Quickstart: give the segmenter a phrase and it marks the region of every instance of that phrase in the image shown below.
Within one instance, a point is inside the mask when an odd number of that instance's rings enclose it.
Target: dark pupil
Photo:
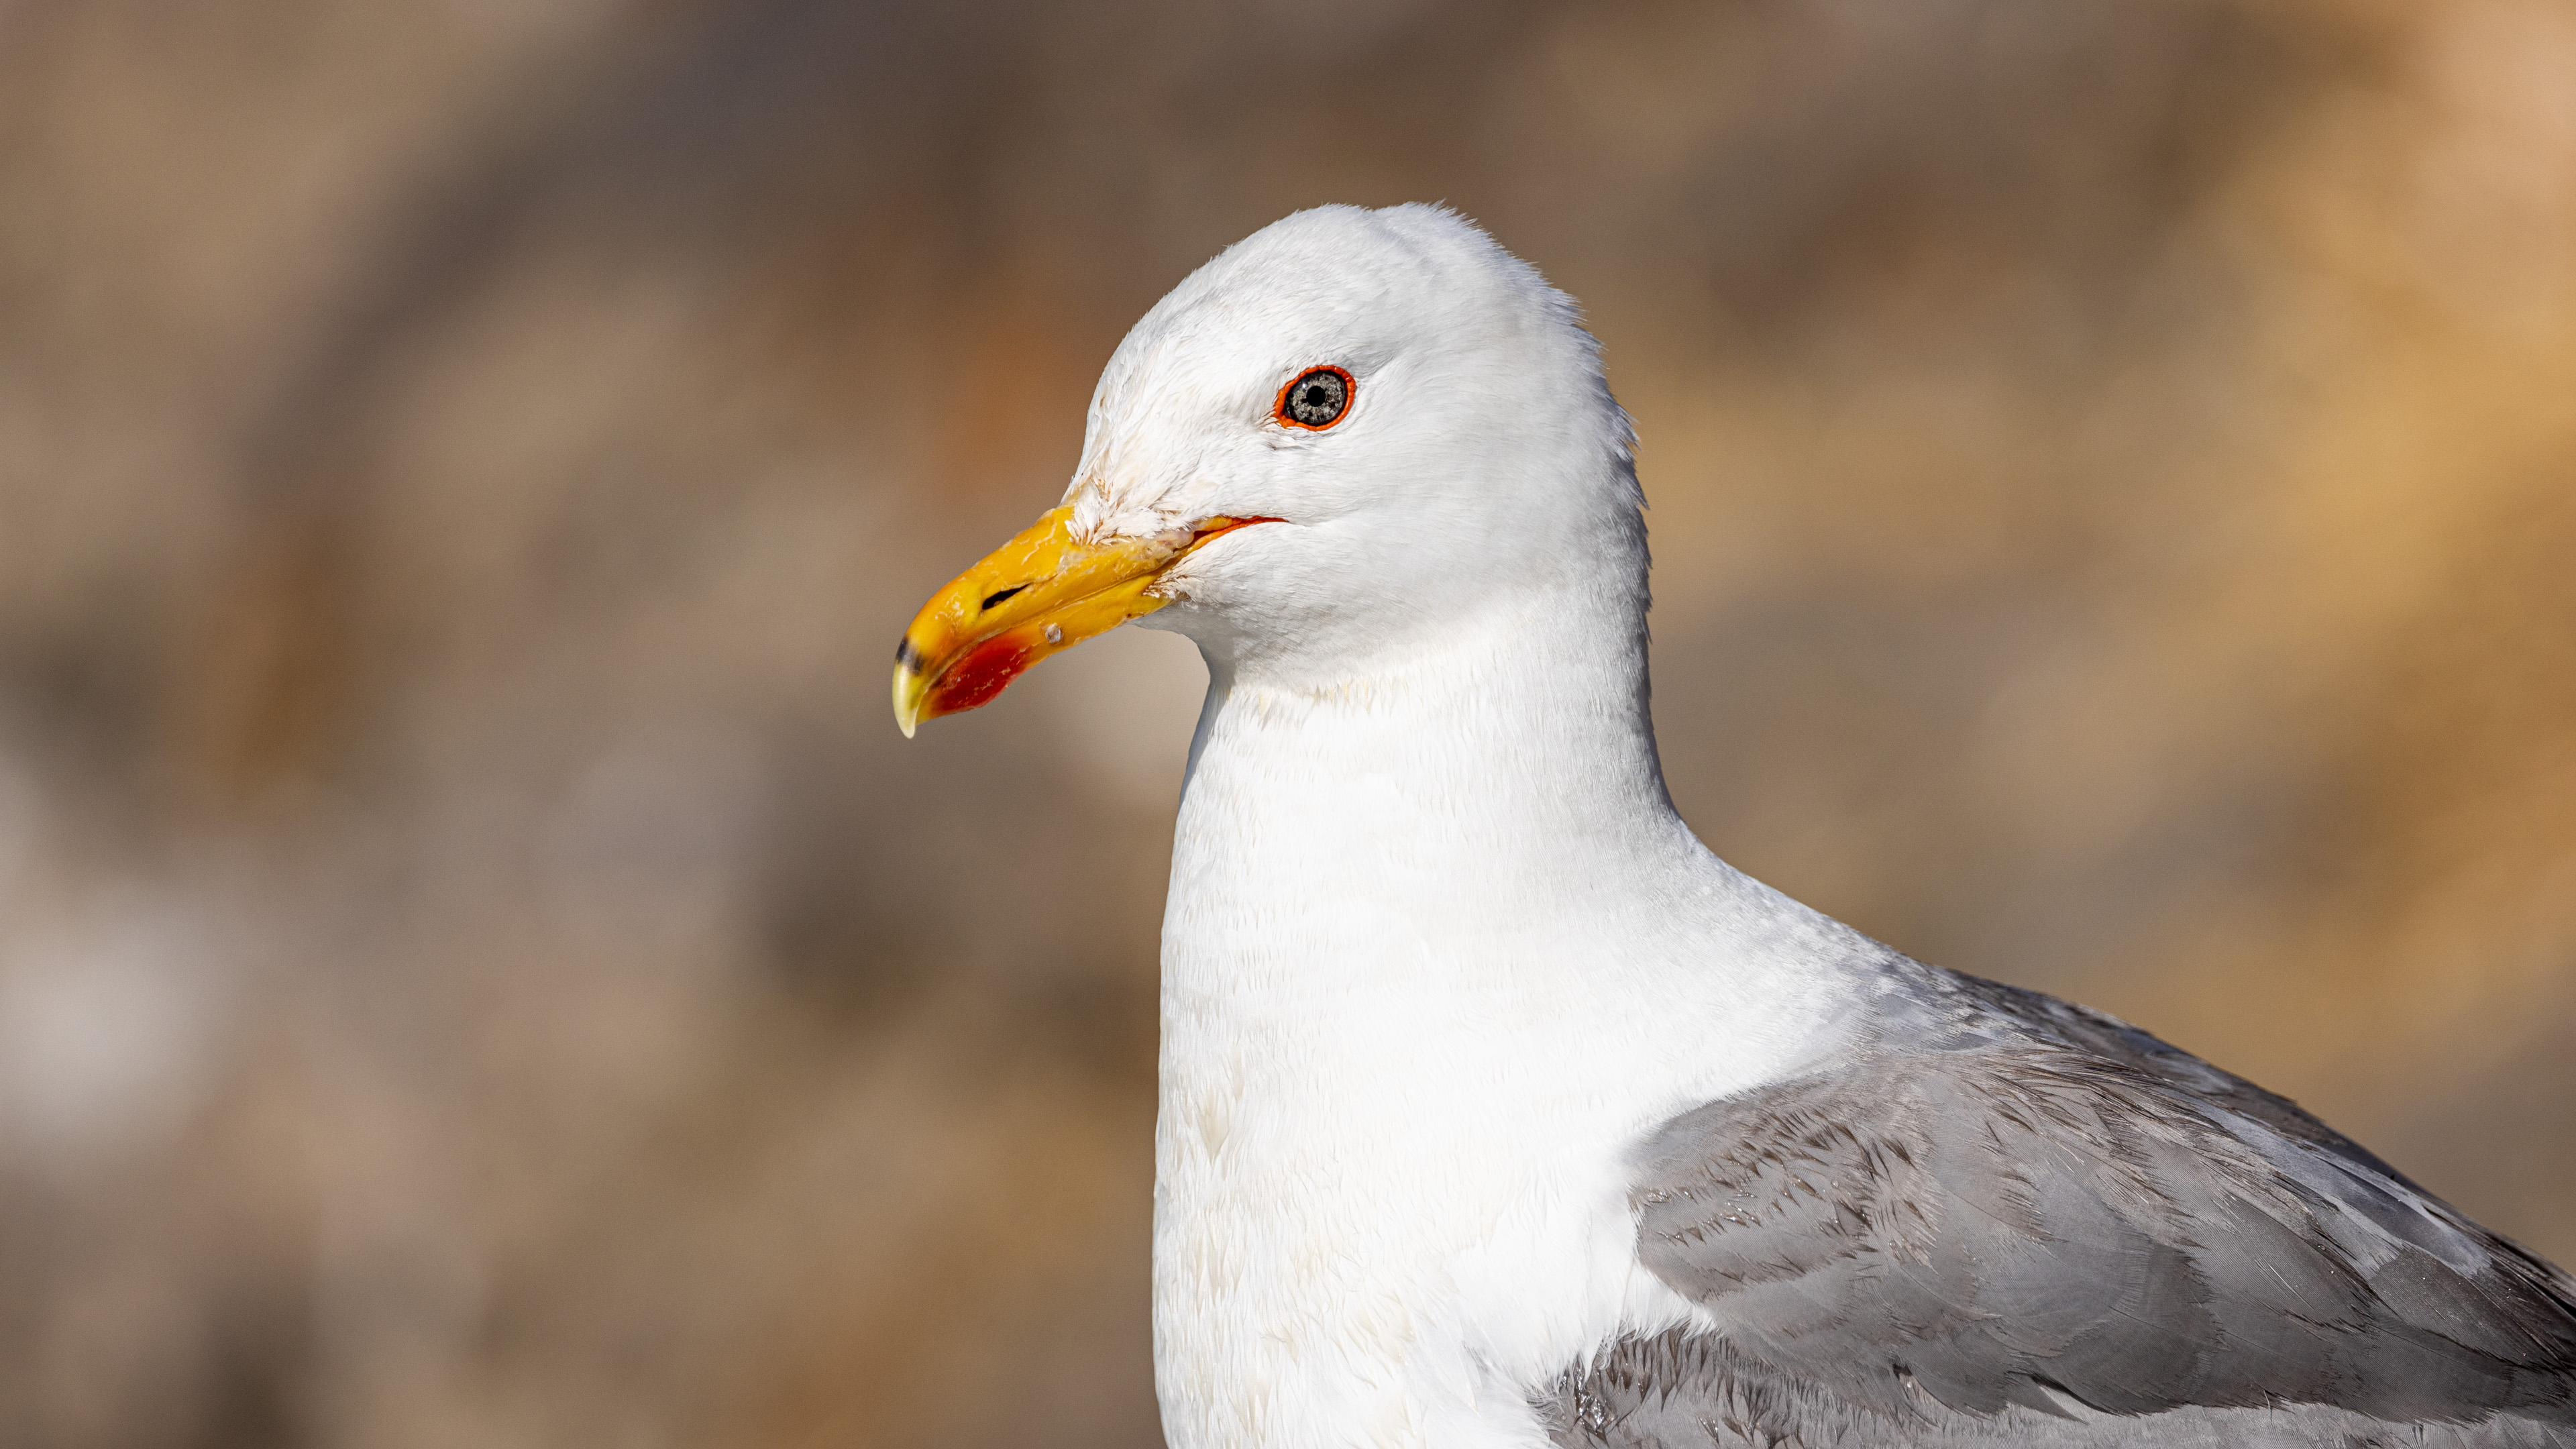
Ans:
[[[1312,426],[1321,427],[1335,421],[1346,402],[1346,392],[1339,378],[1327,372],[1320,371],[1300,378],[1290,392],[1290,407],[1297,421]]]

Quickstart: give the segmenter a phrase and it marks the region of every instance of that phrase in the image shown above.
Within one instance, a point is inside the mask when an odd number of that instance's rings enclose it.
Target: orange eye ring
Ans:
[[[1274,420],[1283,426],[1308,431],[1321,431],[1331,428],[1347,416],[1356,395],[1356,382],[1346,369],[1331,364],[1305,369],[1281,388],[1274,405]]]

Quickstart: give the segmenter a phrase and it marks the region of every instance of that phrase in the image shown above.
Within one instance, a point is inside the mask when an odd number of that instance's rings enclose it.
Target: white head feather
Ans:
[[[1419,203],[1375,211],[1327,205],[1269,225],[1201,267],[1137,322],[1106,367],[1091,405],[1082,462],[1067,496],[1081,535],[1146,534],[1209,516],[1277,518],[1291,526],[1247,529],[1192,553],[1157,589],[1177,601],[1141,622],[1192,636],[1217,664],[1284,683],[1325,684],[1349,678],[1497,603],[1570,590],[1643,623],[1646,557],[1629,422],[1613,400],[1574,302],[1456,213]],[[1273,412],[1284,386],[1312,367],[1342,367],[1354,381],[1346,415],[1322,432],[1280,425]]]

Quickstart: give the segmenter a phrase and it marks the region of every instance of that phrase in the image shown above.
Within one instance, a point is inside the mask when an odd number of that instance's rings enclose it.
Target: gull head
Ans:
[[[1408,205],[1376,211],[1334,205],[1288,216],[1213,258],[1150,310],[1119,345],[1093,393],[1081,462],[1059,506],[948,585],[923,608],[899,645],[892,694],[900,726],[982,705],[1038,660],[1131,619],[1190,635],[1216,665],[1312,686],[1359,678],[1481,615],[1564,600],[1643,611],[1645,552],[1627,420],[1610,396],[1595,346],[1572,301],[1471,223],[1439,207]]]

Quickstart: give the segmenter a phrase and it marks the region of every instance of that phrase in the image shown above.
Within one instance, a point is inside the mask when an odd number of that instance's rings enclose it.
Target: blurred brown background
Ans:
[[[1657,558],[1657,708],[1676,795],[1732,861],[1926,959],[2084,997],[2305,1101],[2480,1217],[2576,1261],[2576,6],[2547,0],[1782,0],[1700,4],[1190,3],[874,5],[848,0],[19,0],[0,6],[0,1446],[1097,1446],[1154,1444],[1145,1295],[1156,935],[1167,829],[1200,674],[1185,642],[1128,630],[1036,673],[996,708],[898,738],[883,693],[891,641],[927,592],[1056,498],[1098,366],[1141,309],[1219,246],[1318,201],[1450,200],[1585,301],[1639,427]]]

